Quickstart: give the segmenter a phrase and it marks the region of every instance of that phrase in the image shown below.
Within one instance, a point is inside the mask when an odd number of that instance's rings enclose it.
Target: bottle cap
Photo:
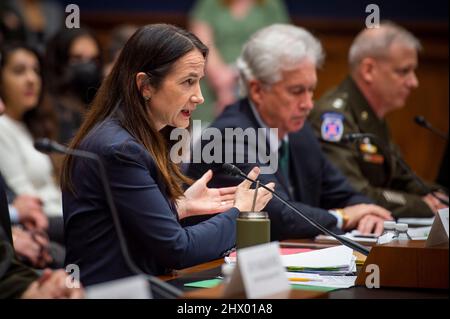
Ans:
[[[395,221],[384,221],[384,229],[392,230],[395,229],[396,225]]]
[[[396,224],[396,230],[402,232],[406,232],[408,229],[408,224],[401,223],[397,223],[399,224]]]
[[[247,211],[245,212],[240,212],[238,216],[238,218],[243,219],[268,219],[268,214],[267,212],[259,211],[261,212]]]

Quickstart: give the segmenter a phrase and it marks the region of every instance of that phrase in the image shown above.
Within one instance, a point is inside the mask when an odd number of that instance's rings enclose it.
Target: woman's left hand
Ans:
[[[186,190],[183,198],[177,201],[178,214],[180,219],[182,219],[190,216],[212,214],[223,212],[233,207],[235,196],[235,194],[237,187],[215,188],[208,188],[207,184],[211,179],[213,175],[212,171],[208,170],[205,174]]]

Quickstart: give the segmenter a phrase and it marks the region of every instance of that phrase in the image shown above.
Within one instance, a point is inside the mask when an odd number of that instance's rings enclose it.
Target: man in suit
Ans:
[[[370,200],[353,190],[344,177],[324,156],[310,126],[305,121],[313,106],[312,97],[317,82],[316,67],[320,65],[323,55],[321,44],[307,31],[298,27],[280,24],[267,27],[254,34],[244,47],[242,54],[238,61],[242,87],[246,97],[225,110],[203,135],[201,164],[196,162],[194,146],[192,163],[189,168],[189,174],[193,177],[198,177],[211,167],[215,172],[214,186],[237,185],[238,180],[221,173],[222,162],[231,162],[246,172],[255,164],[262,167],[261,181],[265,183],[271,181],[276,183],[276,191],[285,199],[325,227],[337,232],[345,231],[356,228],[364,233],[381,233],[384,220],[391,219],[390,213],[381,207],[373,205]],[[266,208],[271,220],[271,236],[273,240],[288,238],[313,237],[320,232],[277,200],[273,199]],[[243,138],[247,133],[266,128],[277,128],[277,132],[265,130],[265,138],[259,139],[259,143],[253,143],[250,138]],[[271,154],[275,154],[276,161],[264,162],[261,149],[269,148]],[[228,136],[232,129],[244,130],[236,138]],[[217,136],[218,129],[222,140],[208,140],[206,135]],[[221,157],[221,160],[210,163],[208,156]],[[216,142],[220,143],[220,149],[210,147]]]
[[[385,118],[387,114],[404,107],[408,96],[419,84],[415,72],[418,65],[418,52],[421,47],[418,39],[405,29],[392,23],[385,22],[375,29],[365,29],[355,39],[349,52],[350,75],[336,88],[326,93],[316,104],[310,118],[317,135],[321,136],[322,148],[330,160],[346,175],[353,187],[393,213],[394,217],[431,217],[441,208],[446,208],[429,190],[437,191],[439,187],[431,184],[429,189],[418,183],[412,171],[399,164],[403,159],[397,146],[393,142]],[[341,136],[351,133],[371,133],[375,138],[367,137],[356,141],[352,144],[344,141]],[[447,196],[441,192],[434,194],[448,200]]]
[[[41,276],[17,260],[15,255],[12,241],[11,228],[8,205],[5,192],[5,186],[3,178],[0,173],[0,299],[9,298],[79,298],[83,296],[83,289],[75,288],[68,288],[65,283],[67,275],[64,270],[53,271],[46,269]],[[4,110],[4,106],[0,99],[0,117]]]

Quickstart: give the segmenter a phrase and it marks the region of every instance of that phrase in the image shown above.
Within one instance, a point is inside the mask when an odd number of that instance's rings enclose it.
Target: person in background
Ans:
[[[51,38],[63,27],[64,15],[64,9],[57,1],[49,0],[3,0],[0,4],[0,29],[3,29],[3,33],[5,37],[5,42],[19,41],[28,43],[37,49],[40,54],[44,54],[46,45]]]
[[[268,170],[259,178],[263,183],[274,182],[277,186],[276,191],[286,200],[323,226],[338,233],[357,229],[363,233],[374,233],[378,235],[382,233],[384,220],[392,219],[390,212],[381,207],[372,204],[370,200],[353,189],[343,175],[326,159],[312,130],[306,119],[313,106],[312,97],[317,84],[316,68],[320,66],[324,56],[321,43],[305,29],[285,24],[275,24],[259,31],[252,36],[245,45],[237,63],[241,76],[242,90],[247,96],[229,107],[212,123],[211,128],[221,131],[220,162],[207,163],[203,155],[201,163],[190,163],[188,175],[195,179],[209,169],[215,171],[216,179],[210,184],[215,187],[233,186],[237,183],[237,179],[224,174],[221,167],[223,162],[230,162],[246,173],[253,165],[264,166]],[[321,233],[280,201],[274,199],[266,206],[271,222],[271,240],[313,237]],[[244,136],[251,132],[261,131],[265,132],[265,139],[252,141]],[[202,145],[202,154],[208,151],[215,157],[216,148],[211,149],[211,140],[205,139]],[[243,130],[243,138],[231,138],[226,131],[235,130]],[[263,163],[268,154],[276,154],[269,163]],[[277,133],[269,131],[268,128],[277,128]],[[243,154],[240,160],[235,154]],[[229,154],[234,154],[229,160]]]
[[[135,32],[138,28],[137,26],[128,24],[118,26],[111,31],[110,42],[108,48],[108,53],[109,59],[104,68],[104,78],[109,74],[123,47],[128,40]]]
[[[4,103],[5,113],[0,119],[0,171],[13,196],[19,200],[25,196],[32,196],[26,205],[35,212],[28,212],[36,217],[42,209],[48,219],[48,233],[51,239],[63,243],[62,208],[61,192],[54,179],[52,162],[48,156],[36,150],[33,145],[35,139],[44,137],[51,138],[55,128],[53,114],[42,101],[42,89],[41,66],[38,54],[33,48],[25,44],[4,44],[1,50],[0,71],[0,96]],[[41,228],[36,230],[45,230],[47,219],[33,220],[39,224]],[[20,214],[22,209],[20,203],[16,202]],[[14,204],[14,198],[10,201]]]
[[[187,267],[222,257],[235,245],[236,221],[239,211],[250,210],[255,192],[249,182],[243,182],[236,188],[208,188],[207,184],[213,176],[209,171],[194,183],[182,174],[179,167],[172,159],[170,133],[175,128],[185,129],[189,125],[191,114],[203,101],[199,81],[203,77],[208,48],[192,33],[171,25],[157,24],[142,27],[131,37],[122,50],[108,77],[104,80],[80,129],[70,145],[73,148],[95,153],[103,160],[111,189],[131,257],[143,272],[153,275],[161,275],[176,269]],[[62,183],[67,255],[66,263],[79,265],[81,272],[81,281],[85,286],[134,275],[126,264],[101,183],[97,163],[69,156],[65,159]],[[184,228],[180,224],[180,220],[196,214],[219,213],[220,214],[201,224]],[[263,209],[272,196],[268,191],[260,190],[256,199],[256,211]],[[255,178],[260,171],[255,167],[249,176]],[[184,191],[184,185],[192,185]]]
[[[64,270],[52,271],[46,268],[40,276],[35,272],[20,262],[16,257],[14,252],[9,215],[8,204],[6,198],[4,182],[0,173],[0,299],[11,298],[23,298],[27,299],[34,298],[42,299],[47,298],[80,298],[84,297],[84,288],[68,288],[66,285],[67,275]],[[5,106],[0,98],[0,117],[4,111]],[[77,282],[73,281],[74,287]]]
[[[448,196],[439,190],[439,186],[431,185],[427,190],[417,182],[413,172],[401,165],[400,161],[404,162],[398,148],[393,142],[385,119],[388,114],[405,106],[406,101],[412,90],[420,85],[415,73],[418,66],[418,52],[421,48],[419,40],[403,28],[391,22],[383,22],[379,28],[362,30],[354,40],[349,52],[350,75],[336,88],[326,93],[316,104],[310,118],[317,135],[321,137],[323,150],[331,161],[345,174],[354,188],[363,193],[380,205],[391,211],[395,217],[431,217],[441,208],[446,208],[429,190],[448,201]],[[341,137],[350,133],[369,133],[377,136],[364,138],[352,143],[344,142]]]
[[[242,46],[253,33],[266,26],[276,23],[285,23],[289,22],[289,16],[282,0],[197,0],[190,14],[190,30],[200,38],[210,49],[210,53],[206,70],[206,82],[201,84],[206,106],[193,118],[205,121],[204,126],[212,122],[215,117],[220,114],[225,106],[235,102],[238,96],[238,73],[235,63],[240,53]]]
[[[49,102],[53,107],[57,116],[58,128],[57,139],[59,143],[68,144],[75,134],[81,124],[82,119],[100,84],[102,79],[102,70],[103,66],[100,46],[95,36],[90,30],[82,28],[76,29],[63,29],[51,39],[48,46],[45,61],[46,80],[49,96]]]

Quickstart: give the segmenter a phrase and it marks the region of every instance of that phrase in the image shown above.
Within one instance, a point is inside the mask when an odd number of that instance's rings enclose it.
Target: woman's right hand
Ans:
[[[252,182],[245,180],[240,184],[239,184],[236,191],[235,198],[234,207],[238,208],[241,212],[248,211],[252,211],[253,200],[255,192],[255,189],[250,189]],[[258,190],[254,211],[261,211],[265,207],[272,197],[272,193],[261,187]],[[247,176],[252,179],[256,179],[260,173],[260,169],[258,167],[254,167]],[[265,185],[272,190],[274,190],[275,184],[271,182]]]

